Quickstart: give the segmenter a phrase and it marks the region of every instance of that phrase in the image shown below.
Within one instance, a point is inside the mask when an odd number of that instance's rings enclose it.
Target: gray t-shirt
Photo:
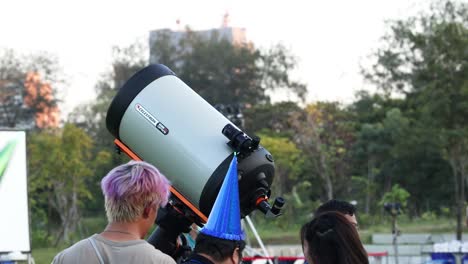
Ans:
[[[84,263],[95,264],[100,264],[99,258],[90,240],[88,239],[93,239],[101,257],[106,264],[111,263],[111,264],[146,263],[176,264],[176,262],[169,256],[156,249],[145,240],[119,241],[119,242],[106,239],[98,234],[96,234],[87,239],[82,240],[61,252],[53,259],[52,264],[80,264]]]

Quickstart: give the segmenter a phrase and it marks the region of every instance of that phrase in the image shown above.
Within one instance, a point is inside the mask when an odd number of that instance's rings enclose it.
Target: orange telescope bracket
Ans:
[[[197,208],[179,192],[172,186],[170,188],[171,193],[175,196],[184,204],[188,207],[205,223],[207,222],[207,217]],[[123,143],[119,140],[115,138],[114,142],[120,149],[122,151],[129,156],[132,160],[142,161],[142,159],[132,151]]]

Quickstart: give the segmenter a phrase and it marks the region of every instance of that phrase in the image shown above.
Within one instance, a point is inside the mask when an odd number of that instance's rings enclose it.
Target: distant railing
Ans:
[[[383,260],[385,257],[385,264],[388,264],[388,251],[384,251],[382,252],[368,252],[369,262],[371,264],[380,264],[384,263]]]

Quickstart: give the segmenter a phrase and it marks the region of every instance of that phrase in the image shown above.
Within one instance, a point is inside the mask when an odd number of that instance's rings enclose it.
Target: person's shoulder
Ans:
[[[155,248],[151,244],[147,243],[145,243],[144,246],[146,252],[152,256],[150,257],[158,263],[167,264],[174,264],[176,263],[174,259],[168,255]]]
[[[156,259],[159,262],[157,263],[170,264],[174,264],[176,263],[174,259],[168,255],[163,253],[158,250],[159,252],[159,254],[157,254]]]
[[[80,241],[61,251],[55,256],[52,262],[52,264],[57,264],[64,263],[65,260],[69,258],[74,258],[75,253],[76,254],[80,254],[82,251],[87,249],[87,242],[87,238]]]
[[[50,264],[59,264],[63,263],[63,257],[64,259],[63,251],[60,252],[56,255],[52,261],[52,263]]]

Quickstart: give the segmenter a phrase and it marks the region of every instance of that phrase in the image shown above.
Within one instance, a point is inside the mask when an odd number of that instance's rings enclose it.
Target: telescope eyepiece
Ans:
[[[281,210],[285,203],[285,199],[281,197],[277,197],[275,200],[271,209],[271,213],[275,215],[279,215]]]
[[[264,198],[259,200],[259,201],[256,206],[262,213],[264,213],[267,218],[275,218],[281,215],[281,211],[285,203],[285,202],[284,198],[278,196],[272,206],[269,204],[267,199],[266,197]]]

